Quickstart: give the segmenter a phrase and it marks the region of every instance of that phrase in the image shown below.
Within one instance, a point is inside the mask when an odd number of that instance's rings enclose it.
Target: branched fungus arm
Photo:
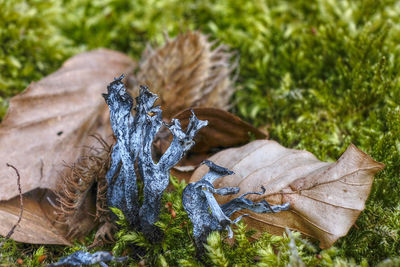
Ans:
[[[156,107],[144,115],[147,116],[144,137],[143,146],[139,153],[138,164],[140,174],[144,183],[143,194],[143,203],[140,211],[141,231],[152,241],[158,241],[162,236],[158,228],[154,224],[158,219],[160,208],[162,195],[169,182],[169,172],[167,171],[160,170],[159,166],[153,162],[151,148],[155,135],[161,126],[162,125],[161,112],[160,107]]]
[[[112,149],[111,158],[111,162],[110,167],[106,175],[106,179],[108,184],[109,187],[112,183],[113,178],[117,175],[121,164],[120,152],[118,147],[118,143],[114,145],[114,146]]]
[[[267,201],[263,200],[259,202],[254,202],[248,199],[242,198],[236,198],[221,206],[222,209],[227,216],[231,216],[234,213],[241,210],[247,209],[257,213],[274,213],[287,210],[290,208],[290,204],[288,202],[281,205],[270,205]]]
[[[97,263],[101,265],[102,266],[107,266],[104,262],[114,261],[118,262],[122,262],[126,260],[128,258],[126,257],[114,257],[110,252],[100,251],[96,252],[92,254],[88,252],[81,251],[77,251],[72,254],[68,256],[61,258],[58,262],[47,265],[48,267],[65,266],[73,266],[92,265]]]
[[[183,191],[183,205],[189,216],[193,224],[193,232],[199,257],[204,251],[203,245],[208,235],[213,231],[218,230],[227,229],[231,238],[233,234],[230,225],[238,222],[243,216],[247,216],[247,213],[241,216],[232,221],[229,217],[235,212],[246,209],[259,213],[276,212],[287,210],[289,209],[289,202],[282,205],[270,205],[267,201],[263,200],[259,202],[254,202],[244,197],[250,194],[255,194],[262,195],[266,189],[262,187],[262,192],[249,192],[242,195],[221,206],[217,202],[213,194],[227,195],[231,194],[235,194],[239,192],[239,187],[228,187],[215,189],[212,183],[217,179],[228,175],[232,175],[233,172],[223,167],[217,165],[210,161],[204,161],[202,164],[209,166],[209,170],[198,182],[189,184]]]
[[[212,184],[216,179],[226,176],[234,174],[235,173],[223,167],[219,166],[208,160],[206,160],[201,163],[207,165],[209,168],[209,170],[203,177],[199,182],[202,181],[206,181]]]
[[[110,117],[111,125],[118,143],[114,146],[112,164],[107,174],[107,179],[110,183],[107,191],[108,205],[118,208],[123,211],[131,225],[137,224],[139,207],[138,198],[138,192],[136,182],[136,175],[134,170],[135,154],[132,150],[130,140],[134,133],[133,128],[135,121],[131,113],[133,102],[132,97],[128,94],[122,81],[123,75],[117,78],[107,87],[108,93],[103,95],[110,110]],[[118,170],[120,164],[120,172],[116,175],[117,168]]]
[[[250,192],[243,194],[237,198],[233,199],[230,201],[222,205],[221,208],[225,214],[229,217],[234,213],[241,210],[247,209],[257,213],[274,213],[287,210],[290,208],[289,202],[285,203],[281,205],[271,205],[265,200],[258,202],[254,202],[248,199],[244,198],[246,196],[252,194],[262,195],[265,191],[265,187],[261,187],[263,191],[259,192]]]
[[[238,187],[223,187],[225,188],[211,189],[210,188],[210,192],[214,194],[222,195],[226,195],[237,194],[240,190],[240,188]]]
[[[201,256],[204,252],[204,247],[203,245],[206,241],[208,236],[212,231],[221,230],[227,227],[231,221],[223,212],[210,191],[216,190],[215,189],[212,182],[221,177],[232,174],[233,172],[220,166],[216,165],[210,161],[204,161],[203,164],[206,164],[210,169],[208,173],[201,178],[198,182],[189,184],[183,191],[182,203],[189,217],[193,224],[193,232],[197,249],[198,256]]]
[[[226,216],[216,200],[212,193],[207,190],[203,190],[203,193],[206,197],[208,205],[211,211],[211,213],[212,215],[221,227],[224,228],[228,225],[232,223],[232,221]]]
[[[190,118],[189,124],[185,133],[182,129],[179,120],[173,119],[171,125],[166,125],[173,135],[173,139],[169,147],[165,153],[161,158],[159,164],[160,168],[164,170],[164,171],[168,171],[181,160],[185,152],[187,152],[194,144],[194,137],[201,128],[207,126],[208,122],[200,120],[193,114]]]
[[[153,138],[148,138],[149,131],[153,131],[157,132],[160,126],[157,126],[157,124],[161,123],[161,111],[159,107],[153,107],[154,104],[158,97],[154,94],[150,92],[147,86],[140,86],[139,95],[136,99],[136,105],[134,109],[136,111],[135,118],[135,122],[133,126],[134,136],[133,134],[130,141],[131,143],[131,149],[136,158],[139,153],[142,153],[142,147],[146,144],[143,144],[147,141],[152,142]],[[156,112],[156,117],[160,122],[155,121],[149,122],[152,116]],[[143,153],[141,157],[143,158]]]
[[[162,195],[169,183],[169,170],[180,161],[187,150],[194,144],[193,137],[198,130],[207,124],[207,122],[198,120],[195,116],[191,116],[191,127],[184,133],[178,120],[173,120],[172,124],[168,126],[173,135],[173,140],[165,154],[161,158],[159,164],[154,164],[151,151],[152,145],[155,135],[162,125],[161,112],[159,106],[148,110],[146,114],[147,118],[146,123],[146,133],[144,137],[144,141],[143,148],[139,157],[139,169],[144,181],[144,198],[142,206],[140,210],[141,224],[142,231],[150,240],[155,241],[163,237],[154,224],[158,219],[160,208]]]

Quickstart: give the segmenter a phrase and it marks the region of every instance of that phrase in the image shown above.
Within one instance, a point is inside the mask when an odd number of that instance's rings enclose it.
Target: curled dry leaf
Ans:
[[[337,162],[331,163],[319,161],[314,155],[307,151],[288,149],[273,141],[257,140],[239,148],[233,148],[222,151],[208,159],[235,172],[235,174],[222,178],[215,183],[215,187],[240,187],[240,194],[259,190],[262,185],[267,191],[262,195],[249,197],[254,201],[266,200],[272,204],[282,204],[289,201],[291,206],[289,211],[273,214],[259,214],[243,211],[251,216],[244,218],[249,227],[257,229],[261,232],[265,231],[276,234],[284,233],[286,227],[296,230],[308,236],[318,239],[322,248],[330,247],[339,237],[346,235],[350,227],[354,224],[360,213],[365,207],[365,202],[369,194],[373,180],[373,176],[385,166],[378,162],[351,144]],[[193,174],[191,182],[199,180],[208,170],[206,166],[202,164]],[[220,203],[225,203],[237,195],[217,198]]]
[[[208,121],[207,127],[202,128],[195,137],[195,145],[185,156],[172,170],[172,174],[177,177],[188,181],[193,171],[201,162],[222,149],[234,147],[246,144],[253,139],[266,139],[268,134],[259,130],[248,123],[242,120],[238,117],[226,111],[215,108],[201,108],[187,109],[173,116],[173,118],[179,119],[184,130],[186,128],[193,111],[199,119]],[[160,131],[155,140],[154,144],[157,154],[163,154],[169,146],[170,140],[169,130],[165,129]]]
[[[122,73],[130,72],[135,65],[130,58],[124,54],[104,49],[94,51],[80,54],[66,61],[60,70],[37,82],[31,83],[24,92],[11,99],[9,111],[0,127],[0,234],[5,235],[18,218],[19,205],[16,199],[18,192],[15,182],[15,175],[6,167],[6,163],[13,164],[19,170],[21,177],[21,186],[25,197],[23,217],[12,238],[18,241],[30,243],[53,244],[69,244],[52,220],[55,209],[46,199],[53,197],[52,191],[56,191],[62,179],[61,173],[66,169],[65,163],[71,164],[81,156],[85,146],[92,146],[95,139],[88,136],[95,133],[104,138],[112,135],[109,123],[107,108],[101,96],[110,80]],[[87,216],[80,222],[88,227],[93,227],[93,220],[92,216]],[[83,209],[94,210],[95,202],[88,200]]]
[[[257,139],[266,139],[268,135],[249,124],[233,114],[223,110],[215,108],[194,108],[185,110],[175,115],[174,118],[179,119],[183,128],[187,128],[192,109],[198,118],[204,120],[208,120],[209,125],[201,130],[195,139],[196,143],[191,152],[194,153],[206,153],[218,148],[223,149],[229,147],[242,145],[249,142],[252,138]]]
[[[228,53],[226,46],[221,45],[213,49],[214,42],[209,42],[206,36],[198,32],[188,32],[178,36],[171,41],[167,36],[165,45],[155,50],[149,47],[142,56],[139,72],[136,78],[137,84],[144,84],[155,90],[154,92],[160,96],[161,104],[164,108],[163,115],[166,119],[171,119],[173,114],[190,107],[206,106],[227,109],[229,100],[234,91],[232,84],[229,77],[232,72],[236,67],[238,63],[230,64],[232,54]]]

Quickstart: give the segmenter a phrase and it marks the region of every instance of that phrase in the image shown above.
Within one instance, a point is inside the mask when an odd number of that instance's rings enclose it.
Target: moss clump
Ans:
[[[314,245],[300,238],[300,233],[292,233],[292,237],[285,236],[276,236],[266,233],[256,241],[250,241],[252,236],[257,231],[249,230],[243,222],[234,226],[235,240],[231,246],[222,240],[226,233],[213,232],[209,236],[205,246],[206,252],[202,259],[197,259],[192,234],[192,226],[182,205],[182,192],[186,184],[170,178],[176,190],[165,194],[163,198],[163,208],[160,215],[160,220],[157,224],[164,232],[165,239],[159,244],[151,244],[142,233],[128,230],[126,221],[121,211],[113,209],[119,218],[119,223],[122,227],[117,236],[118,240],[113,249],[113,255],[130,255],[129,262],[133,265],[141,261],[150,266],[265,266],[297,266],[296,263],[303,263],[307,266],[335,266],[339,263],[343,266],[356,266],[353,259],[348,260],[340,257],[338,249],[320,250]],[[289,242],[294,242],[296,246],[291,248]]]
[[[65,9],[69,11],[66,13],[65,20],[59,23],[64,35],[71,39],[76,46],[82,46],[86,49],[90,49],[98,47],[106,47],[119,50],[129,54],[135,58],[139,59],[145,45],[149,41],[160,42],[164,41],[163,34],[165,31],[175,36],[179,31],[179,27],[187,22],[181,15],[186,12],[188,3],[181,4],[181,1],[173,0],[156,1],[154,0],[148,1],[144,0],[124,1],[119,0],[115,1],[107,0],[99,1],[81,0],[73,0],[69,1],[65,1]]]
[[[60,66],[63,61],[73,53],[77,49],[70,46],[71,43],[68,38],[60,34],[58,28],[53,25],[54,21],[61,17],[64,11],[59,4],[49,1],[28,1],[18,0],[14,1],[0,0],[0,63],[0,119],[4,116],[7,106],[7,99],[24,89],[31,82],[37,80],[53,71]]]
[[[247,229],[246,225],[241,222],[234,226],[235,240],[229,244],[223,241],[223,237],[228,233],[213,232],[207,239],[206,252],[202,259],[197,259],[195,250],[191,224],[181,202],[183,189],[186,185],[184,181],[180,182],[171,176],[171,182],[175,189],[163,195],[160,221],[156,223],[162,230],[165,238],[159,243],[151,244],[142,233],[129,230],[128,224],[122,212],[117,209],[111,209],[117,215],[120,228],[119,232],[115,235],[117,242],[113,245],[91,250],[92,254],[95,250],[112,251],[114,256],[128,256],[127,262],[119,263],[110,263],[110,266],[161,266],[256,266],[264,267],[269,266],[321,266],[325,267],[342,266],[346,267],[361,266],[365,267],[369,265],[366,260],[361,260],[358,265],[354,259],[343,257],[340,249],[335,247],[325,250],[321,250],[314,244],[301,238],[299,233],[291,232],[290,236],[276,236],[266,233],[256,240],[251,239],[256,231]],[[6,242],[4,247],[0,251],[2,255],[0,263],[9,266],[17,266],[17,259],[22,259],[27,266],[42,266],[55,261],[78,250],[87,251],[87,245],[92,243],[95,235],[95,231],[82,243],[75,243],[74,247],[46,246],[20,244],[10,240]],[[381,262],[382,266],[398,262],[398,257]],[[43,254],[47,257],[41,264],[39,260]]]
[[[162,43],[163,29],[173,36],[183,29],[199,29],[226,44],[240,53],[240,75],[236,85],[242,88],[232,100],[234,105],[233,111],[258,126],[268,125],[272,138],[289,147],[309,150],[323,160],[336,160],[351,142],[387,166],[376,178],[365,210],[350,233],[337,243],[337,253],[346,257],[352,257],[359,263],[366,260],[372,265],[386,258],[398,256],[400,251],[399,220],[400,186],[400,83],[399,79],[400,55],[400,4],[395,0],[337,1],[326,0],[306,1],[301,0],[233,1],[226,0],[184,1],[171,0],[151,1],[136,0],[62,1],[54,2],[32,1],[0,1],[1,16],[0,83],[0,118],[4,115],[8,97],[24,89],[28,83],[48,74],[61,64],[66,57],[79,51],[103,46],[119,50],[139,59],[147,41]]]

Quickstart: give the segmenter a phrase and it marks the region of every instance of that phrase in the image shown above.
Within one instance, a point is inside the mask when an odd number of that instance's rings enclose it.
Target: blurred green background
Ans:
[[[209,35],[211,39],[227,45],[240,54],[240,74],[235,86],[241,89],[232,98],[233,107],[231,111],[257,126],[268,125],[271,138],[290,148],[309,150],[322,160],[336,160],[351,142],[377,160],[386,164],[386,168],[376,177],[366,209],[348,235],[340,240],[336,245],[344,257],[353,257],[358,263],[363,259],[373,264],[386,258],[400,255],[400,89],[399,78],[400,56],[400,2],[387,0],[336,0],[303,1],[299,0],[274,1],[184,0],[94,0],[44,1],[0,0],[0,119],[5,115],[9,98],[23,90],[30,83],[56,70],[69,57],[80,52],[99,47],[106,47],[124,52],[138,60],[148,41],[155,46],[163,44],[163,30],[174,36],[187,30],[199,30]]]

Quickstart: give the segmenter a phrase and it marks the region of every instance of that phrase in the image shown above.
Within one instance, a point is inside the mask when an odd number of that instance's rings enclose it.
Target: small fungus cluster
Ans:
[[[194,144],[194,137],[201,128],[207,125],[207,121],[199,120],[193,112],[186,130],[182,129],[179,119],[172,119],[172,124],[166,124],[162,119],[162,112],[160,106],[153,106],[158,98],[145,86],[140,86],[140,92],[135,105],[132,97],[127,91],[122,81],[123,75],[114,80],[107,88],[109,93],[103,95],[110,110],[111,126],[117,141],[113,148],[111,156],[111,165],[106,175],[108,186],[107,196],[108,206],[120,209],[133,229],[141,231],[151,242],[158,242],[162,237],[162,232],[155,224],[159,218],[162,196],[169,183],[170,169],[180,161],[184,155]],[[236,194],[240,191],[239,187],[214,188],[213,182],[220,177],[233,174],[232,171],[206,160],[202,163],[209,167],[209,172],[197,182],[187,185],[183,192],[182,200],[184,208],[193,224],[193,232],[198,255],[202,255],[204,251],[203,245],[206,241],[208,235],[213,231],[228,230],[230,238],[233,234],[230,225],[239,221],[245,214],[233,220],[229,218],[234,212],[246,209],[260,213],[273,213],[289,209],[289,203],[271,206],[267,201],[254,202],[244,197],[250,194],[262,194],[265,189],[260,192],[250,192],[242,195],[222,205],[218,204],[213,194],[225,195]],[[156,134],[163,125],[169,129],[173,137],[171,144],[156,164],[152,157],[152,144]],[[83,263],[83,258],[94,259],[92,254],[76,253],[62,260],[64,264]],[[138,185],[140,179],[143,183],[143,200],[140,205]],[[104,261],[95,257],[97,262]],[[106,261],[115,259],[107,257]],[[132,109],[136,112],[132,116]]]
[[[179,120],[173,118],[171,124],[163,123],[161,107],[154,105],[158,97],[149,91],[146,86],[140,86],[140,93],[133,108],[133,99],[127,92],[121,76],[113,81],[108,87],[108,93],[103,95],[110,110],[111,125],[117,140],[112,152],[111,166],[107,174],[108,190],[107,198],[109,206],[116,207],[122,210],[132,227],[143,232],[150,241],[157,241],[161,235],[158,228],[154,225],[158,220],[162,195],[169,183],[170,169],[180,161],[184,155],[194,144],[194,137],[201,128],[207,125],[207,121],[200,120],[193,114],[185,132],[182,128]],[[277,212],[289,209],[289,203],[272,206],[264,200],[255,203],[244,197],[250,194],[262,194],[265,189],[260,192],[252,192],[244,194],[223,205],[219,205],[212,194],[226,195],[239,193],[240,187],[214,188],[213,182],[220,177],[233,174],[230,170],[217,165],[209,161],[204,161],[210,170],[200,181],[188,185],[183,192],[183,205],[193,223],[196,246],[201,251],[206,238],[212,231],[227,229],[231,237],[232,233],[229,225],[238,222],[245,214],[232,221],[229,217],[237,211],[248,209],[258,213]],[[169,147],[156,164],[153,160],[151,148],[155,136],[163,124],[172,132],[173,139]],[[137,186],[138,175],[143,182],[143,204],[139,206],[138,184]],[[132,115],[132,108],[136,111],[135,115]]]

